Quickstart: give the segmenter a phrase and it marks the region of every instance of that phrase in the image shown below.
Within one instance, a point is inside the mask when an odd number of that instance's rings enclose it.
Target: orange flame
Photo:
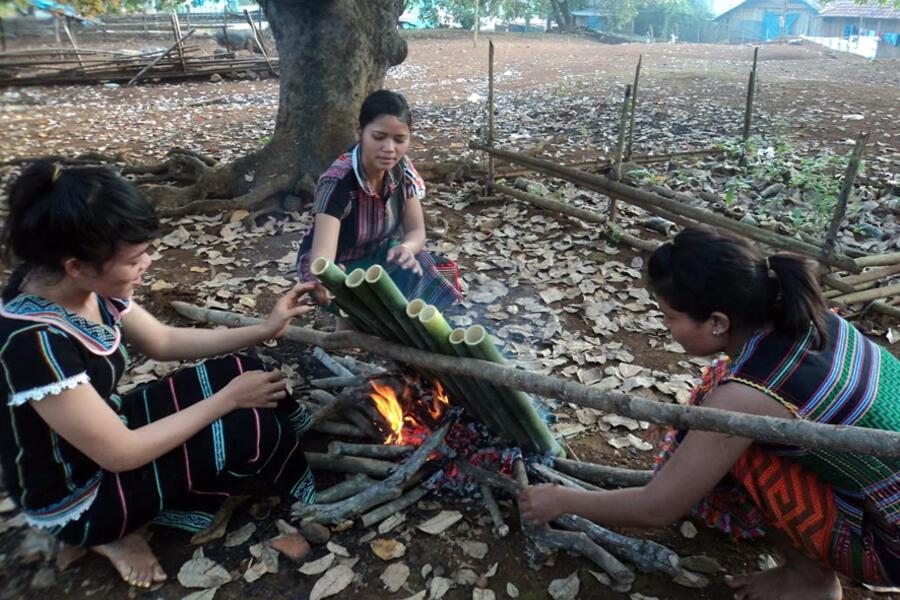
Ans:
[[[391,429],[391,431],[384,443],[389,444],[403,445],[403,425],[404,417],[402,408],[392,387],[388,385],[380,385],[372,380],[372,385],[375,390],[371,395],[371,397],[375,403],[378,410],[384,417]]]
[[[417,402],[413,397],[413,381],[403,388],[400,399],[392,386],[371,381],[374,390],[369,394],[390,430],[383,444],[391,445],[411,445],[416,446],[432,431],[428,425],[429,417],[433,423],[439,422],[441,416],[449,406],[449,399],[438,382],[434,383],[431,403]],[[416,414],[414,408],[418,406],[428,412],[427,416],[423,413]],[[410,408],[410,412],[404,413],[404,407]]]

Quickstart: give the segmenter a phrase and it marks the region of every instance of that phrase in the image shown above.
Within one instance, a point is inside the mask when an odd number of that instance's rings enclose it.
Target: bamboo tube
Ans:
[[[364,279],[365,284],[389,314],[393,320],[404,332],[411,345],[423,349],[427,349],[426,341],[421,333],[406,317],[406,309],[408,302],[405,296],[393,281],[385,269],[380,265],[371,265],[365,272]]]
[[[484,416],[480,418],[486,423],[494,422],[497,430],[505,433],[514,440],[518,445],[526,447],[531,445],[531,440],[521,425],[515,420],[511,422],[501,416],[494,416],[494,412],[510,413],[506,405],[496,406],[503,398],[502,389],[487,381],[476,379],[473,383],[478,391],[478,396],[474,403],[480,417],[483,413],[488,413],[490,417]],[[464,358],[469,358],[473,357],[465,343],[465,328],[456,328],[449,333],[448,341],[455,355]]]
[[[900,294],[900,283],[896,284],[880,287],[848,294],[831,299],[832,303],[842,305],[869,301],[895,295]]]
[[[382,329],[389,333],[390,339],[406,345],[412,345],[408,337],[391,316],[389,312],[374,294],[368,286],[364,286],[365,272],[362,268],[353,270],[347,277],[344,283],[345,288],[349,289],[358,302],[370,310]]]
[[[556,456],[564,456],[564,450],[553,437],[546,424],[537,412],[530,397],[520,390],[510,390],[508,398],[513,401],[517,411],[516,415],[530,434],[535,440],[535,450],[547,455]],[[465,343],[474,357],[489,361],[504,366],[506,362],[483,326],[475,325],[466,329],[465,338]]]
[[[459,403],[470,413],[476,416],[492,430],[500,434],[506,433],[494,416],[481,408],[481,395],[478,381],[462,380],[442,374],[441,382],[444,387],[455,391],[460,399]],[[432,341],[436,351],[453,357],[454,352],[448,340],[451,327],[436,308],[417,299],[414,309],[417,322],[421,325],[423,334]]]
[[[347,314],[350,321],[356,327],[362,331],[371,333],[387,339],[392,339],[386,329],[382,327],[373,312],[361,303],[345,286],[346,274],[331,261],[324,257],[318,257],[310,264],[310,272],[327,290],[339,308]]]

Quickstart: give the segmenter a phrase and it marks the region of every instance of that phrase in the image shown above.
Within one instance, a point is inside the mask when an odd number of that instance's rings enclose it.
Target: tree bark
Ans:
[[[398,35],[397,22],[405,0],[371,0],[364,2],[353,0],[265,0],[261,3],[266,13],[279,55],[280,85],[279,104],[274,133],[266,146],[229,164],[218,165],[202,185],[182,194],[197,200],[245,197],[245,204],[259,202],[252,191],[265,186],[270,196],[273,182],[277,182],[278,191],[299,192],[304,175],[316,178],[338,156],[352,145],[359,107],[366,96],[382,86],[387,68],[402,63],[407,53],[406,42]]]

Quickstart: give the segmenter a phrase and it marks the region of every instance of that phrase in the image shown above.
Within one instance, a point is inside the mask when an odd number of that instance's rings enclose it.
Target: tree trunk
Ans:
[[[328,165],[354,143],[354,128],[361,103],[368,94],[382,86],[387,69],[402,62],[406,58],[407,46],[397,30],[398,19],[403,10],[404,0],[328,0],[264,0],[261,4],[266,13],[279,54],[280,84],[279,104],[274,133],[266,146],[231,163],[216,165],[194,187],[195,199],[231,198],[257,204],[260,199],[254,191],[265,188],[268,196],[274,191],[293,191],[307,188]]]
[[[568,0],[550,0],[553,7],[557,22],[562,31],[572,31],[572,18]]]

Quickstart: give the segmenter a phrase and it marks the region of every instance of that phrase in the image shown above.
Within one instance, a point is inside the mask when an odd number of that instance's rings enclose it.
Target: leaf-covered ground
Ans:
[[[0,597],[123,597],[182,598],[193,592],[176,581],[177,574],[204,574],[208,590],[226,580],[214,597],[304,598],[330,588],[340,598],[508,598],[543,598],[578,587],[577,597],[629,598],[629,593],[613,593],[593,576],[591,562],[563,554],[539,570],[530,569],[513,507],[503,505],[514,533],[502,540],[493,535],[481,502],[428,497],[391,528],[333,532],[330,546],[315,545],[301,568],[273,552],[268,541],[289,533],[287,506],[249,503],[237,509],[224,537],[194,546],[187,534],[157,528],[151,542],[171,580],[148,594],[127,589],[103,559],[91,556],[55,574],[47,542],[25,529],[8,502],[0,503]],[[478,192],[471,183],[434,182],[425,205],[444,231],[428,245],[460,263],[467,301],[450,312],[457,324],[484,323],[504,344],[507,353],[527,369],[664,401],[682,402],[703,361],[689,358],[669,339],[639,278],[645,255],[609,241],[595,225],[516,203],[473,202]],[[789,233],[820,234],[834,173],[859,130],[871,131],[867,160],[841,244],[875,253],[897,250],[900,72],[895,61],[871,62],[809,46],[766,45],[761,50],[753,158],[745,169],[730,155],[658,164],[631,175],[643,184],[721,195],[725,205],[700,204]],[[683,44],[605,46],[581,37],[496,35],[498,146],[523,150],[541,146],[541,155],[565,162],[601,159],[614,147],[620,100],[639,53],[644,54],[635,137],[636,154],[727,146],[740,131],[751,47]],[[94,150],[141,162],[159,159],[175,145],[229,160],[263,144],[272,131],[278,96],[276,80],[121,87],[30,88],[0,91],[0,122],[4,129],[0,160],[47,154],[73,155]],[[292,284],[293,247],[309,224],[307,213],[248,224],[239,213],[169,220],[139,300],[166,319],[179,322],[167,305],[172,298],[259,316]],[[467,38],[411,39],[408,60],[390,71],[385,86],[405,92],[415,110],[414,160],[480,159],[466,144],[484,133],[487,41],[474,48]],[[639,468],[649,468],[656,453],[642,438],[646,423],[567,405],[555,405],[555,430],[566,436],[569,453],[581,459]],[[638,533],[666,544],[683,556],[705,555],[732,574],[758,568],[770,552],[766,542],[738,543],[716,533],[680,523],[664,530]],[[639,575],[630,598],[730,598],[718,572],[704,589],[684,588],[659,575]],[[604,212],[606,198],[533,175],[509,178],[510,184],[586,208]],[[284,363],[300,395],[309,376],[324,373],[305,348],[282,341],[260,351]],[[866,316],[858,324],[898,354],[898,323]],[[642,226],[647,214],[619,203],[622,227],[651,240],[662,236]],[[444,510],[457,510],[463,517],[438,534],[424,533],[418,526]],[[148,381],[175,368],[176,364],[140,363],[130,384]],[[865,598],[870,593],[849,583],[846,598]],[[319,328],[331,326],[325,315],[308,319]],[[9,165],[0,171],[6,183],[17,170]],[[321,450],[328,440],[313,437],[309,446]]]

